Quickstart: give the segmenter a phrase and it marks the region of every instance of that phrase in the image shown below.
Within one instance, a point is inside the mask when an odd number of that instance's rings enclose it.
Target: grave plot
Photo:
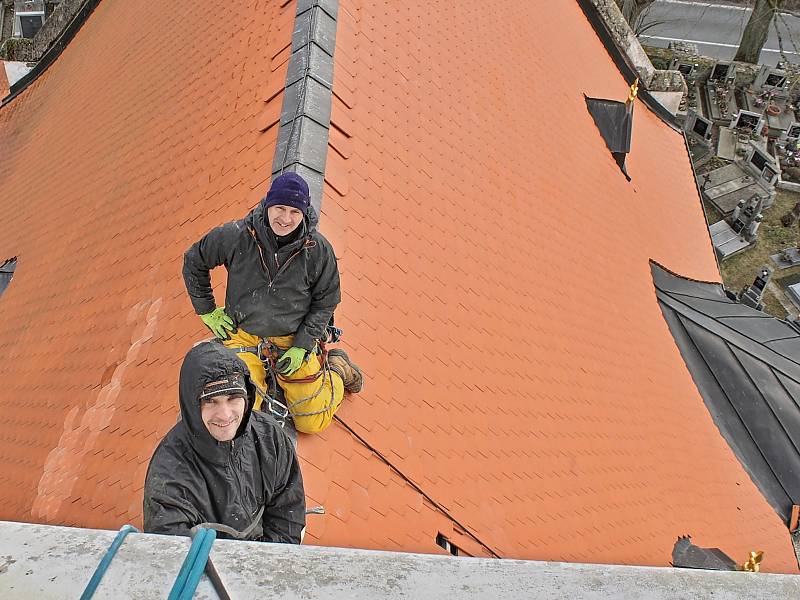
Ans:
[[[706,114],[716,125],[728,125],[739,110],[735,95],[736,64],[727,62],[719,62],[714,65],[709,76],[704,85],[706,105]]]
[[[763,64],[753,83],[743,89],[744,106],[748,111],[763,114],[768,130],[769,137],[778,137],[788,129],[795,121],[794,105],[790,99],[788,74],[785,70],[773,68]]]
[[[779,170],[772,157],[754,143],[750,142],[745,159],[737,160],[733,163],[701,175],[697,175],[697,182],[704,200],[709,201],[724,218],[731,215],[740,203],[754,197],[761,199],[765,209],[771,206],[774,196],[774,187],[778,177]]]
[[[763,219],[761,211],[763,207],[763,199],[756,195],[746,200],[740,200],[731,215],[730,219],[724,219],[715,223],[709,227],[713,246],[720,262],[755,244],[759,227]]]

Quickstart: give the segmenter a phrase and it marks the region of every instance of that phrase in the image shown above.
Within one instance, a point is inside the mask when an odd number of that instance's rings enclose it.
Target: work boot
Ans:
[[[363,377],[360,368],[351,361],[345,351],[340,349],[333,349],[328,352],[328,360],[331,370],[339,374],[343,382],[345,391],[352,393],[356,393],[360,392],[363,386]]]

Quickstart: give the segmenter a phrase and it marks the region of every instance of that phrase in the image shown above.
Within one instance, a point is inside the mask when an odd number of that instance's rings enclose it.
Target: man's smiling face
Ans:
[[[277,236],[286,236],[293,232],[300,224],[303,220],[303,213],[298,209],[290,206],[282,205],[275,205],[267,208],[267,217],[269,224],[273,231]]]
[[[235,436],[243,417],[245,409],[245,398],[241,396],[222,395],[202,399],[200,403],[202,421],[214,439],[223,442],[231,441]]]

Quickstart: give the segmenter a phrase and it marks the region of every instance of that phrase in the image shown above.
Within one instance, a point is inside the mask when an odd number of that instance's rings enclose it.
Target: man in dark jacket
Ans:
[[[287,543],[300,543],[305,521],[305,503],[302,477],[293,445],[283,430],[270,415],[252,411],[256,394],[246,366],[235,354],[217,341],[199,343],[186,354],[181,370],[179,390],[181,419],[164,437],[151,458],[145,481],[144,498],[144,531],[154,533],[187,535],[192,527],[202,524],[218,529],[220,537]]]
[[[288,410],[298,431],[309,433],[321,431],[329,425],[346,392],[359,392],[362,385],[361,373],[342,349],[331,350],[326,357],[318,356],[318,344],[326,339],[327,327],[340,300],[339,272],[332,246],[316,228],[317,216],[311,204],[308,185],[297,173],[286,173],[275,178],[268,193],[261,203],[244,218],[213,229],[185,252],[183,276],[194,309],[209,329],[229,347],[235,349],[248,366],[259,393],[255,408],[259,411],[267,388],[263,357],[274,350],[279,374],[276,381],[284,391]],[[216,307],[211,285],[210,269],[225,265],[228,275],[225,307]]]

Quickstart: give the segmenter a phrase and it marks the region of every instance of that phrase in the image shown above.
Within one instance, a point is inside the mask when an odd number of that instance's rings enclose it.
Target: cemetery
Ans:
[[[680,102],[676,116],[682,125],[707,219],[711,238],[726,286],[740,296],[748,289],[753,290],[753,277],[764,286],[758,290],[766,310],[780,317],[800,314],[800,74],[796,65],[781,62],[775,67],[711,59],[700,55],[695,44],[678,42],[665,49],[646,49],[656,65],[680,72],[686,83],[686,90]]]

